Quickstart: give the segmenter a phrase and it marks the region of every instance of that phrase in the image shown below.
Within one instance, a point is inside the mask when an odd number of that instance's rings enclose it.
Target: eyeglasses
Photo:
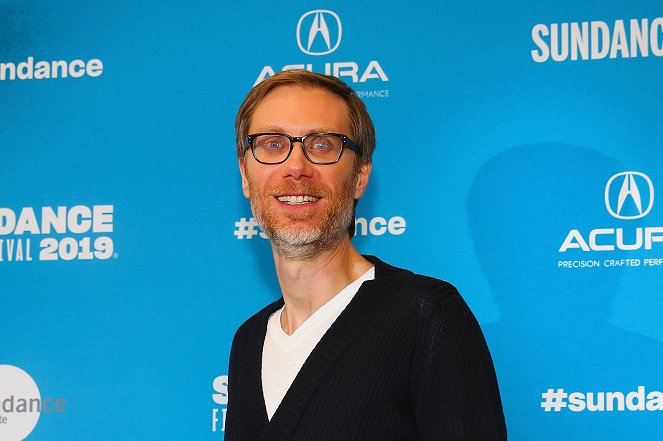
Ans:
[[[259,133],[246,136],[244,153],[250,148],[255,159],[259,162],[265,164],[279,164],[285,162],[290,155],[295,142],[301,142],[303,152],[308,161],[315,164],[332,164],[339,161],[346,146],[360,156],[362,152],[355,142],[345,135],[333,133],[313,133],[300,137],[295,137],[280,133]]]

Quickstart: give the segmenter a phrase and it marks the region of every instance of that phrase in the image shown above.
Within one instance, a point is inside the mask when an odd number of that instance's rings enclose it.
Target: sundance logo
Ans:
[[[9,80],[33,80],[63,78],[81,78],[85,76],[92,77],[98,77],[102,75],[104,66],[102,61],[98,59],[92,59],[88,61],[77,59],[70,61],[63,60],[45,61],[35,61],[34,57],[29,57],[25,60],[18,63],[8,62],[0,62],[0,81]]]
[[[66,400],[62,398],[43,398],[35,381],[27,372],[15,366],[0,364],[0,439],[4,441],[19,441],[25,439],[34,429],[41,415],[45,413],[63,413],[66,409]]]
[[[651,20],[647,19],[616,20],[612,23],[601,21],[541,24],[537,24],[532,28],[531,37],[537,48],[531,51],[531,58],[538,63],[542,63],[551,59],[556,62],[583,60],[587,60],[646,57],[650,55],[657,57],[663,56],[663,17],[658,17]]]

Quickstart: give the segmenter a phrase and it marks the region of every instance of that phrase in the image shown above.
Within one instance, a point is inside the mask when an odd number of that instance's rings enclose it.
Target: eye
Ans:
[[[280,150],[287,149],[287,143],[285,142],[283,137],[271,135],[259,136],[255,141],[257,147],[266,149],[267,150]]]
[[[333,149],[334,147],[333,139],[325,136],[317,136],[307,140],[306,145],[307,150],[312,151],[320,152],[320,153],[328,151]]]
[[[320,141],[318,141],[316,142],[309,147],[312,149],[318,150],[320,151],[329,149],[330,147],[328,143]]]
[[[280,141],[276,140],[270,140],[265,143],[265,147],[273,149],[278,149],[282,147],[282,143]]]

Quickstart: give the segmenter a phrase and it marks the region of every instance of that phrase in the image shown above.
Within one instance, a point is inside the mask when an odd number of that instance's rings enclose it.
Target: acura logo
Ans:
[[[613,175],[608,181],[605,188],[605,201],[606,207],[611,215],[619,219],[637,219],[646,216],[650,211],[653,206],[654,198],[654,188],[651,179],[642,172],[628,171]]]
[[[342,27],[340,19],[338,15],[332,11],[328,10],[312,10],[301,16],[297,25],[296,33],[298,46],[303,53],[310,55],[319,56],[329,54],[333,52],[339,47],[342,36]]]

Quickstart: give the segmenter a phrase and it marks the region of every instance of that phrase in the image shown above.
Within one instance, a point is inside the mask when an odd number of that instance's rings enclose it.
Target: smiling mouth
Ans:
[[[277,199],[281,202],[288,204],[295,205],[299,205],[318,201],[320,198],[315,196],[307,195],[289,195],[287,196],[278,196]]]

